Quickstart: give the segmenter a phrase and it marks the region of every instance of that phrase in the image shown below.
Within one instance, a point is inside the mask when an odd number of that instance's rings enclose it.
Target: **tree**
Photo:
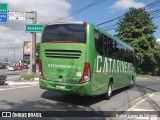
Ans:
[[[157,64],[156,71],[156,75],[159,75],[160,77],[160,43],[158,41],[155,45],[155,53],[154,53]]]
[[[157,66],[157,62],[155,59],[154,52],[155,54],[155,48],[154,50],[156,40],[153,34],[157,28],[152,21],[149,14],[145,9],[141,8],[135,9],[137,8],[130,8],[128,12],[125,13],[123,18],[117,23],[118,25],[118,29],[117,27],[116,32],[118,32],[117,37],[126,42],[133,47],[135,51],[136,59],[138,65],[137,70],[137,72],[146,73],[150,73],[155,74],[156,66]]]

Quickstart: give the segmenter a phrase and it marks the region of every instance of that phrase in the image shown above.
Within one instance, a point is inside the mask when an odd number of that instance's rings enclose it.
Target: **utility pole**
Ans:
[[[32,32],[31,34],[32,34],[31,46],[30,59],[30,69],[29,73],[36,73],[36,33]],[[33,17],[32,20],[33,24],[37,24],[37,12],[35,11],[30,12],[33,13]]]
[[[28,12],[20,11],[10,11],[6,10],[8,11],[9,20],[22,20],[31,19],[33,24],[37,24],[37,12],[35,11]],[[29,73],[33,73],[31,72],[35,73],[36,71],[36,34],[35,32],[31,32],[32,36],[31,45],[30,60],[30,68]]]
[[[16,62],[15,55],[15,47],[14,50],[14,62]]]

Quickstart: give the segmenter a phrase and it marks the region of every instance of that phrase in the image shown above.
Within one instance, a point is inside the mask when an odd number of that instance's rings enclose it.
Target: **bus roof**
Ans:
[[[77,21],[63,21],[61,22],[62,21],[59,22],[49,23],[45,25],[49,25],[60,24],[87,24],[87,22]]]

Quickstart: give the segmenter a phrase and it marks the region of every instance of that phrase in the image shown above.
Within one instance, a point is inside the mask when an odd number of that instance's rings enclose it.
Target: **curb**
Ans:
[[[39,78],[34,78],[35,81],[39,81]]]

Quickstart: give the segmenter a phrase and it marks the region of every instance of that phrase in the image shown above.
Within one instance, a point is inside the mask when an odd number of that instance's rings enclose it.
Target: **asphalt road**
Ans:
[[[152,94],[156,92],[160,92],[160,80],[154,80],[138,78],[136,84],[136,86],[131,88],[127,87],[113,92],[113,97],[108,101],[99,96],[89,97],[59,93],[51,91],[43,90],[39,88],[38,84],[37,84],[30,86],[0,86],[0,110],[11,111],[117,111],[121,110],[125,111],[129,109],[140,100],[145,99],[145,95],[148,94]],[[154,106],[152,102],[148,104],[151,104],[154,108]]]

